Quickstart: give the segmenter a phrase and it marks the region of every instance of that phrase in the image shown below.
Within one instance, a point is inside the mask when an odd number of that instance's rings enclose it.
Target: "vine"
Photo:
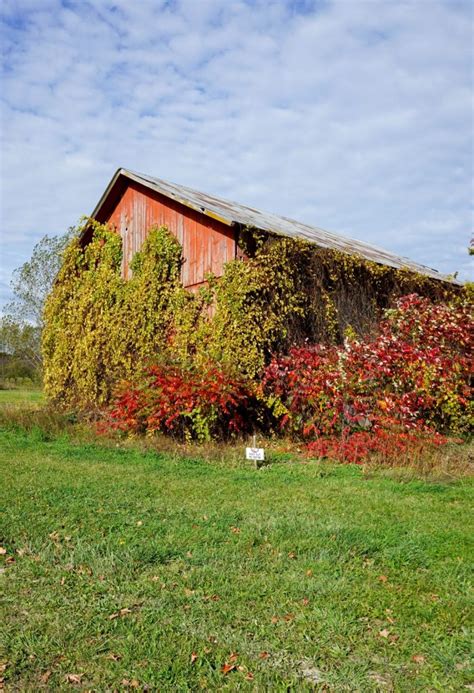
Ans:
[[[55,403],[69,408],[91,410],[102,407],[108,402],[118,382],[129,379],[151,361],[186,368],[215,363],[227,372],[255,383],[272,356],[306,340],[330,343],[343,342],[344,335],[369,333],[385,308],[401,295],[415,291],[434,300],[447,300],[459,293],[458,288],[405,270],[397,270],[337,251],[319,248],[308,242],[244,229],[239,234],[240,253],[246,260],[236,259],[226,264],[221,278],[209,276],[206,285],[194,294],[184,289],[180,281],[182,250],[176,238],[164,227],[152,228],[142,248],[132,259],[132,279],[124,281],[121,276],[122,251],[120,235],[106,226],[88,219],[91,241],[83,248],[77,238],[68,246],[58,278],[46,304],[43,342],[45,390],[48,396]]]

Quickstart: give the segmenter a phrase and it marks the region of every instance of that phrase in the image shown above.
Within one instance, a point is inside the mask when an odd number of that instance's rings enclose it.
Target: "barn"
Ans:
[[[165,225],[181,244],[183,251],[182,284],[193,292],[204,284],[206,276],[211,273],[217,277],[222,276],[225,263],[243,255],[238,239],[244,229],[253,229],[281,236],[309,241],[319,247],[338,251],[396,269],[406,269],[425,276],[447,282],[452,280],[433,269],[366,243],[352,239],[284,217],[265,212],[147,175],[120,168],[115,173],[90,217],[101,223],[107,223],[118,231],[122,239],[122,277],[129,278],[131,261],[135,252],[140,250],[151,227]],[[86,229],[82,240],[86,245],[92,233]]]

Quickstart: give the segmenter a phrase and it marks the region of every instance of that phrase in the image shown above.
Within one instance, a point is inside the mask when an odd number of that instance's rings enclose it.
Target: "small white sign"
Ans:
[[[248,447],[246,449],[246,459],[249,460],[262,460],[262,462],[265,458],[264,453],[264,449],[262,448]]]

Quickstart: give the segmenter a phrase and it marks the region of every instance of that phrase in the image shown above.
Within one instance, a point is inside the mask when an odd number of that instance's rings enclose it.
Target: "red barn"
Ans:
[[[115,227],[122,237],[123,247],[123,277],[128,278],[130,263],[134,253],[140,249],[150,228],[157,225],[166,225],[179,241],[183,249],[182,281],[185,287],[195,290],[205,282],[206,275],[211,272],[218,277],[222,275],[225,263],[240,256],[238,239],[241,228],[251,228],[279,235],[304,239],[324,248],[331,248],[368,259],[377,263],[397,268],[406,268],[440,280],[448,279],[435,270],[365,243],[358,241],[286,218],[267,213],[159,179],[120,168],[114,175],[91,216],[98,221]],[[87,231],[82,240],[87,243]]]

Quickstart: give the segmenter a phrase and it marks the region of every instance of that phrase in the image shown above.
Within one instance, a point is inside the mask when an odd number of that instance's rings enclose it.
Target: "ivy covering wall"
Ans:
[[[458,289],[447,284],[403,270],[397,270],[332,250],[318,248],[308,242],[274,236],[250,230],[241,232],[239,242],[248,259],[228,262],[221,278],[209,276],[207,285],[195,294],[185,290],[180,283],[182,250],[178,242],[165,227],[152,228],[141,251],[135,254],[132,264],[133,277],[125,282],[121,277],[121,239],[117,232],[90,220],[93,229],[92,240],[83,248],[77,237],[66,249],[63,264],[45,308],[45,328],[43,337],[44,383],[47,397],[60,406],[91,411],[107,404],[118,382],[129,378],[151,360],[182,366],[213,362],[241,377],[256,380],[271,356],[305,340],[334,343],[342,340],[345,334],[370,332],[383,309],[399,296],[415,291],[436,300],[446,299]]]

